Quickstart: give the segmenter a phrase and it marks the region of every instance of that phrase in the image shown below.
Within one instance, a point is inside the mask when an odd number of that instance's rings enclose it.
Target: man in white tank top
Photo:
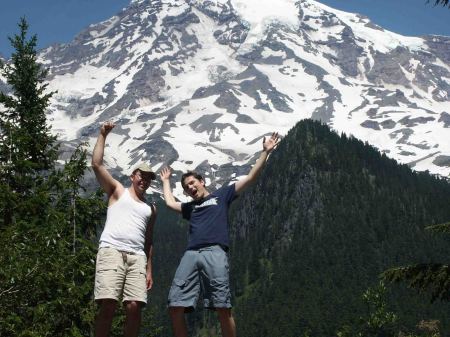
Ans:
[[[137,165],[133,170],[130,177],[131,186],[126,188],[118,181],[114,179],[103,164],[103,160],[106,137],[115,125],[110,121],[101,126],[100,132],[92,155],[92,166],[99,184],[108,196],[108,203],[107,218],[100,240],[96,263],[95,286],[94,292],[96,301],[100,304],[100,309],[95,321],[95,337],[108,337],[117,303],[121,298],[124,303],[126,314],[124,336],[137,337],[139,331],[141,316],[141,308],[147,301],[147,292],[152,286],[152,238],[153,228],[156,217],[156,209],[154,205],[147,205],[145,201],[145,192],[149,188],[151,181],[155,179],[155,174],[149,166],[145,163]]]

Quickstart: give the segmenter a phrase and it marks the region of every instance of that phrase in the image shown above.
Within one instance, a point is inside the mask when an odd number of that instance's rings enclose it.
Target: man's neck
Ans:
[[[133,186],[130,186],[128,189],[129,192],[133,199],[144,202],[146,201],[144,193],[142,193],[142,194],[135,190]]]
[[[196,199],[193,200],[197,201],[201,201],[208,197],[210,194],[206,189],[202,196]]]

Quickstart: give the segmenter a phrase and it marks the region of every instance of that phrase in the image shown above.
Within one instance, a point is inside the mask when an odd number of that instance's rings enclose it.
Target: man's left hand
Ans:
[[[280,139],[278,132],[273,132],[271,136],[267,140],[265,136],[263,140],[263,150],[269,153],[277,147],[279,143]]]

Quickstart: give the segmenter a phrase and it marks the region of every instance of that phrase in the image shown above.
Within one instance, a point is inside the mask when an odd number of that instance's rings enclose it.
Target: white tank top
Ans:
[[[100,242],[99,247],[113,247],[119,250],[135,253],[141,255],[145,255],[144,249],[146,228],[151,216],[152,210],[150,206],[143,202],[139,202],[131,197],[128,187],[113,205],[109,206],[107,210],[107,217],[104,229],[100,238]]]

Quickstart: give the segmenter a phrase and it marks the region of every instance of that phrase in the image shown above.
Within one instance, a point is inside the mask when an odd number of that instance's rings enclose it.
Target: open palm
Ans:
[[[263,142],[263,150],[269,153],[278,146],[280,139],[279,133],[275,132],[268,138],[264,137]]]

